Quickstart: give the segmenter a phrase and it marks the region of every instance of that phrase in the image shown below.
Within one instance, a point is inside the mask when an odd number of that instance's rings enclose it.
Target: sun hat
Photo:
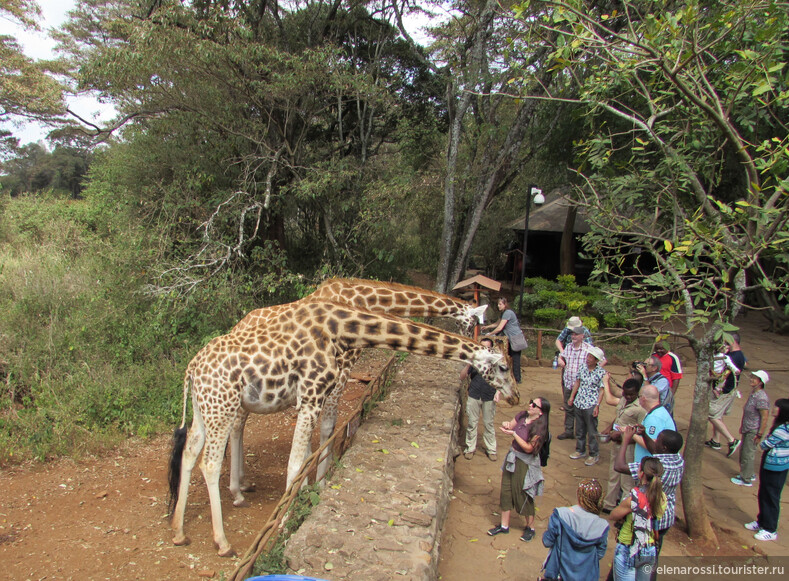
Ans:
[[[594,346],[590,346],[589,351],[589,353],[593,355],[598,361],[604,359],[604,352],[601,348]]]
[[[767,372],[762,370],[757,370],[759,371],[752,372],[752,375],[760,379],[763,385],[764,384],[768,383],[770,379],[768,374]]]
[[[582,325],[582,319],[577,316],[573,316],[567,321],[567,325],[566,326],[570,328],[581,327]]]
[[[571,327],[570,329],[573,334],[584,334],[584,330],[583,327],[579,326],[575,326],[577,327]]]

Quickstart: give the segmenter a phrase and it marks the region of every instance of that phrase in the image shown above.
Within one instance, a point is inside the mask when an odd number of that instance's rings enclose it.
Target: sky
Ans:
[[[40,31],[26,31],[15,23],[0,17],[0,35],[7,35],[14,36],[23,48],[25,54],[29,57],[36,60],[54,58],[55,41],[48,36],[48,29],[57,27],[66,20],[67,12],[74,7],[74,0],[38,0],[43,16],[39,23],[41,27]],[[82,117],[92,121],[110,120],[115,112],[112,107],[98,102],[95,98],[88,96],[81,96],[68,99],[69,107]],[[20,141],[21,145],[45,139],[49,129],[37,123],[24,119],[20,119],[13,122],[0,124],[4,128],[11,131]]]

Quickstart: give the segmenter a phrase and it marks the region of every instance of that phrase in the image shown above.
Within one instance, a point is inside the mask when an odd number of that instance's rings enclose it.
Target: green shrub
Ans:
[[[557,278],[557,283],[560,289],[564,291],[574,291],[578,289],[578,286],[574,275],[558,275]]]
[[[0,409],[5,410],[0,423],[0,463],[91,451],[132,435],[146,436],[171,427],[180,417],[182,371],[201,337],[214,328],[198,304],[181,320],[195,322],[182,333],[173,322],[171,303],[139,293],[148,267],[146,262],[156,255],[143,227],[119,212],[96,213],[88,202],[24,197],[8,201],[1,224],[0,269],[0,359],[5,377],[0,386]]]
[[[562,305],[562,301],[560,299],[560,292],[556,290],[550,290],[544,289],[537,291],[541,306],[542,305],[545,307],[558,307]]]
[[[536,321],[544,326],[561,327],[563,328],[567,314],[565,310],[561,309],[548,307],[549,308],[544,308],[536,309],[533,314]]]

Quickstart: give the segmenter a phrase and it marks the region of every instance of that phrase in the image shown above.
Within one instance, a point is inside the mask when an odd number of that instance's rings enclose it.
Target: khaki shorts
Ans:
[[[722,394],[716,398],[711,400],[709,405],[708,418],[713,420],[722,418],[723,416],[728,414],[737,395],[737,388],[726,394]]]

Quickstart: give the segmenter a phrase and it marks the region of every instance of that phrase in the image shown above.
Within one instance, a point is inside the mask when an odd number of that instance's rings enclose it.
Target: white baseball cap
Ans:
[[[757,370],[759,371],[752,372],[752,375],[760,379],[762,383],[766,385],[769,381],[770,380],[769,376],[767,372],[762,370]]]

